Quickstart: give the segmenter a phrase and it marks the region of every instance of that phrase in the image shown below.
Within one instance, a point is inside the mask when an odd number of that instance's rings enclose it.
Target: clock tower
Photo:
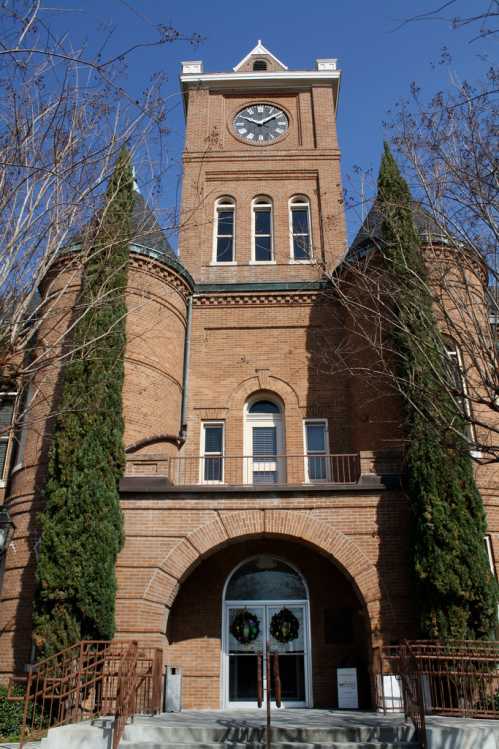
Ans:
[[[184,180],[180,243],[180,258],[196,282],[201,284],[302,282],[317,279],[319,266],[335,267],[345,251],[346,242],[340,171],[340,158],[335,124],[340,78],[335,59],[316,60],[315,70],[291,71],[260,42],[229,73],[204,73],[201,61],[183,62],[181,79],[186,115],[186,137],[184,157]]]
[[[350,658],[359,662],[359,705],[370,706],[369,653],[379,626],[379,595],[368,590],[358,598],[350,581],[363,554],[352,539],[373,523],[359,511],[358,496],[367,485],[359,481],[362,450],[374,450],[377,424],[358,413],[358,400],[345,372],[331,373],[326,354],[343,341],[346,328],[323,273],[338,266],[347,248],[335,118],[341,77],[335,59],[317,59],[314,70],[291,70],[260,42],[229,72],[206,73],[200,61],[183,62],[181,80],[186,120],[179,259],[192,279],[193,290],[187,318],[181,414],[182,434],[178,453],[170,452],[165,502],[159,507],[176,537],[184,535],[186,543],[160,566],[168,580],[179,580],[180,590],[167,616],[167,661],[183,667],[183,693],[186,707],[254,706],[256,698],[256,660],[269,639],[287,655],[281,660],[288,703],[295,706],[325,706],[337,704],[333,669]],[[322,538],[337,545],[325,561],[309,545],[319,546]],[[291,643],[281,638],[280,626],[295,633]],[[185,559],[186,568],[200,564],[192,574],[178,573]],[[373,564],[369,586],[378,577]]]

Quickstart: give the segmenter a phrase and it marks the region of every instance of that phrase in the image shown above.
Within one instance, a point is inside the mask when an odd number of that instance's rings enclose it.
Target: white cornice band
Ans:
[[[320,70],[318,71],[279,71],[264,73],[260,72],[228,73],[221,73],[185,74],[180,76],[181,83],[188,85],[194,83],[198,84],[205,83],[226,85],[232,83],[258,82],[260,84],[264,82],[284,81],[305,82],[309,83],[315,81],[325,82],[330,81],[339,80],[341,76],[341,70]]]

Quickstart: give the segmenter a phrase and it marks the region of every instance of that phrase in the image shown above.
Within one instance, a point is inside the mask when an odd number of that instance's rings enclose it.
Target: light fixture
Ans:
[[[10,515],[7,508],[4,506],[0,508],[0,557],[6,550],[10,542],[15,526],[11,519]]]

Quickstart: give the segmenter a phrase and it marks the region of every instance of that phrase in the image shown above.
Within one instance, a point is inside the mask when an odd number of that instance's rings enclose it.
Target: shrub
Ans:
[[[24,701],[12,702],[7,700],[7,687],[0,685],[0,740],[14,739],[19,736],[23,715]],[[24,692],[23,688],[17,687],[13,691],[16,696],[22,696]]]

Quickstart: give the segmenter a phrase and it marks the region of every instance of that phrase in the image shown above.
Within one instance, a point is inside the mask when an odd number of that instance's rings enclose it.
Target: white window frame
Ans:
[[[491,540],[490,534],[486,534],[484,537],[484,541],[487,553],[489,564],[490,569],[494,577],[497,577],[494,557]]]
[[[214,218],[213,222],[214,226],[213,236],[212,259],[211,265],[224,266],[232,266],[237,264],[236,257],[236,201],[230,196],[222,196],[215,201],[214,208]],[[220,212],[230,210],[232,210],[233,216],[232,251],[232,260],[228,261],[220,261],[217,259],[218,241],[219,236],[218,231],[219,222],[218,218]],[[231,236],[229,235],[219,235],[222,236]]]
[[[284,422],[284,405],[276,398],[266,393],[259,392],[247,401],[244,408],[244,423],[243,446],[244,455],[243,478],[243,484],[254,484],[253,475],[254,464],[253,457],[253,427],[257,426],[266,427],[274,427],[276,431],[276,462],[277,484],[285,483],[286,468],[284,455],[285,445]],[[274,403],[279,408],[279,413],[249,413],[251,406],[255,403],[267,400]]]
[[[12,414],[10,427],[7,431],[0,433],[0,442],[6,444],[5,461],[0,476],[0,488],[5,488],[7,481],[13,446],[13,439],[14,433],[13,426],[16,414],[17,402],[16,404],[18,393],[15,391],[2,391],[1,397],[12,401]]]
[[[307,418],[303,420],[303,434],[304,456],[304,469],[305,483],[309,484],[326,483],[331,480],[330,473],[330,462],[327,458],[330,453],[329,436],[328,419],[324,418]],[[325,448],[324,452],[308,451],[307,429],[307,425],[316,425],[320,424],[324,426],[324,440]],[[310,478],[308,460],[310,456],[315,456],[320,457],[323,453],[326,460],[326,475],[324,479],[314,479]]]
[[[222,420],[201,421],[200,447],[201,445],[200,454],[200,469],[199,482],[202,484],[224,484],[225,468],[225,422]],[[207,427],[222,427],[222,453],[207,453],[205,449],[205,431]],[[209,480],[205,479],[205,460],[207,457],[212,458],[221,458],[221,480]]]
[[[467,383],[464,371],[464,367],[462,355],[460,348],[453,338],[444,335],[445,352],[450,362],[455,361],[457,365],[456,369],[459,373],[461,383],[461,387],[463,395],[464,417],[469,420],[466,423],[467,437],[470,442],[476,442],[476,437],[472,414],[471,405],[469,401]],[[478,458],[482,457],[481,452],[471,448],[470,452],[472,456]]]
[[[263,195],[255,197],[252,201],[251,206],[251,256],[250,265],[271,265],[276,263],[274,252],[274,214],[273,203],[270,197]],[[270,209],[270,240],[271,260],[256,260],[256,212],[263,209],[267,210]],[[258,235],[261,236],[269,236],[269,235]]]
[[[28,432],[28,411],[34,399],[34,395],[39,391],[35,391],[31,382],[28,386],[25,402],[21,406],[21,414],[18,414],[18,418],[22,413],[22,421],[15,458],[16,462],[12,469],[12,473],[16,472],[24,467],[24,455]]]
[[[295,195],[290,198],[288,202],[288,216],[289,226],[290,248],[290,264],[311,264],[314,258],[312,236],[311,214],[310,201],[306,195]],[[294,253],[294,243],[293,222],[293,208],[297,208],[302,209],[306,208],[307,212],[308,228],[309,247],[310,253],[309,258],[304,259],[295,258]],[[306,235],[297,235],[301,237]]]

